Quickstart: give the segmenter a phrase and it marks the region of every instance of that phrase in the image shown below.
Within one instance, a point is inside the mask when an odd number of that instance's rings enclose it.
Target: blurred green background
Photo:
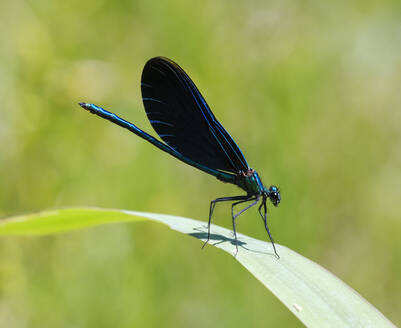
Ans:
[[[78,101],[93,102],[113,111],[154,135],[143,109],[140,90],[140,74],[147,59],[159,55],[167,56],[181,65],[193,79],[218,118],[242,148],[250,165],[258,171],[266,185],[278,184],[282,191],[282,203],[278,209],[270,208],[270,227],[277,242],[287,246],[321,264],[354,288],[396,324],[401,324],[400,300],[401,290],[401,111],[401,1],[337,1],[332,3],[317,1],[115,1],[5,1],[0,2],[0,217],[66,206],[86,205],[173,214],[206,220],[210,199],[242,193],[233,186],[226,185],[168,156],[132,134],[84,111],[77,105]],[[4,327],[239,327],[302,326],[285,307],[232,258],[211,247],[201,250],[200,242],[151,223],[110,225],[62,235],[37,238],[0,238],[0,325]],[[239,231],[264,240],[266,235],[257,213],[254,209],[239,219]],[[214,223],[231,228],[229,204],[217,207]]]

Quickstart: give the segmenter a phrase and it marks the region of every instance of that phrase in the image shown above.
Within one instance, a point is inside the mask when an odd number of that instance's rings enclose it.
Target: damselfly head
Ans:
[[[281,197],[280,192],[278,187],[274,186],[270,186],[270,187],[268,190],[268,196],[273,205],[277,207],[281,200]]]

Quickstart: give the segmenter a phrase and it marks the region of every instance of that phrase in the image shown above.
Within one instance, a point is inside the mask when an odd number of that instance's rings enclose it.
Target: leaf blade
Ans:
[[[308,327],[395,327],[392,323],[380,312],[355,291],[335,276],[319,265],[298,254],[284,246],[276,244],[280,259],[275,258],[271,244],[238,233],[240,245],[238,254],[235,258],[266,287],[297,317]],[[150,220],[159,222],[167,225],[172,229],[205,241],[207,236],[207,228],[205,222],[169,215],[118,210],[91,208],[72,208],[43,212],[36,214],[0,220],[0,235],[41,235],[65,232],[109,223]],[[233,255],[235,251],[235,245],[230,230],[212,224],[211,244]]]

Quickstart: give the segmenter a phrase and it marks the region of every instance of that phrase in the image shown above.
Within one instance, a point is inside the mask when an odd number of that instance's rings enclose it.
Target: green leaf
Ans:
[[[239,245],[239,251],[235,258],[266,287],[297,317],[308,327],[393,327],[395,326],[374,307],[356,292],[335,276],[317,264],[300,255],[284,246],[276,244],[280,259],[275,257],[270,243],[254,239],[238,233]],[[207,228],[205,222],[174,216],[140,212],[89,208],[75,208],[73,209],[62,209],[6,219],[0,221],[0,235],[40,235],[58,233],[109,223],[145,220],[150,219],[167,225],[172,229],[205,241],[207,234]],[[235,255],[235,246],[231,231],[213,224],[211,228],[212,233],[210,243],[232,255]]]

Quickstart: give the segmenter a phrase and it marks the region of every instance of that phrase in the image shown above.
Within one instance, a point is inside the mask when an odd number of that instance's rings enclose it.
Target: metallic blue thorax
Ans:
[[[241,173],[237,175],[235,183],[237,185],[241,188],[246,191],[248,195],[257,195],[262,193],[265,189],[261,180],[257,172],[252,169],[250,169],[245,173]]]

